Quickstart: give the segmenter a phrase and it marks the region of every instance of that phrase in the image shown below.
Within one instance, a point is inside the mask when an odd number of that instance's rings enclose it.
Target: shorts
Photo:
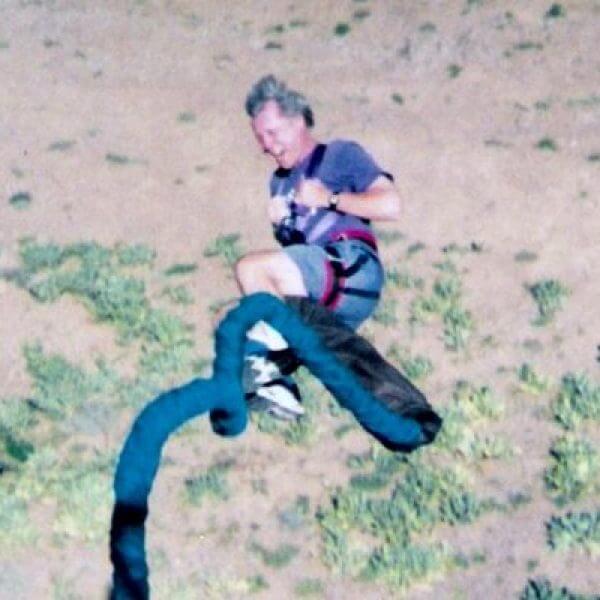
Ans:
[[[377,254],[369,245],[357,240],[342,240],[328,245],[339,257],[339,261],[345,270],[350,268],[358,262],[363,263],[357,271],[338,281],[342,291],[335,295],[334,285],[336,280],[330,254],[321,246],[300,244],[288,246],[282,249],[300,269],[308,297],[312,300],[330,308],[337,317],[348,326],[355,329],[375,311],[384,282],[384,270]],[[365,291],[370,297],[357,295]],[[342,292],[344,288],[350,288],[347,293]],[[356,294],[351,290],[357,290]]]

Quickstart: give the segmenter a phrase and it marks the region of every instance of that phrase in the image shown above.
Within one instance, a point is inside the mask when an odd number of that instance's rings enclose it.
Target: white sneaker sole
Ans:
[[[285,412],[294,416],[299,416],[304,415],[305,411],[292,392],[283,385],[279,384],[269,386],[265,386],[261,387],[256,391],[256,395],[269,401],[274,407],[279,407]]]
[[[276,364],[262,356],[258,356],[250,355],[245,358],[245,361],[249,364],[254,382],[258,384],[263,384],[278,378],[282,376]]]
[[[247,331],[246,336],[250,339],[263,344],[270,350],[282,350],[288,347],[288,344],[281,334],[275,329],[264,321],[257,321],[254,326]]]

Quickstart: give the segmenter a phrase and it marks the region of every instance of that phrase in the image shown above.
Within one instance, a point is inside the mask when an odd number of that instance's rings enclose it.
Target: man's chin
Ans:
[[[291,169],[294,165],[293,161],[288,157],[287,153],[285,153],[277,157],[275,157],[275,160],[277,164],[280,168],[287,169]]]

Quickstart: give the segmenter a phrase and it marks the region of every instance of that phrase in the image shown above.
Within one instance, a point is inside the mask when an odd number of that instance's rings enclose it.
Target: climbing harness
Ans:
[[[341,300],[343,295],[355,296],[365,298],[377,299],[381,296],[379,290],[370,290],[347,285],[347,282],[363,268],[369,260],[378,261],[376,256],[371,250],[366,250],[349,266],[345,267],[338,248],[334,245],[326,245],[324,249],[328,256],[326,267],[328,271],[328,283],[325,291],[319,302],[321,304],[331,309],[335,309]]]
[[[370,260],[377,261],[377,246],[375,238],[368,230],[350,229],[342,231],[336,231],[330,234],[330,242],[324,246],[328,259],[325,267],[328,272],[328,282],[320,303],[332,309],[338,305],[343,295],[351,295],[364,298],[378,299],[380,295],[379,290],[370,290],[347,285],[348,279],[354,275]],[[321,234],[334,225],[337,218],[337,210],[329,209],[325,211],[303,231],[297,230],[298,207],[294,200],[294,189],[291,189],[285,197],[288,205],[289,213],[273,230],[276,238],[283,247],[298,244],[305,244],[310,240],[315,239]],[[337,249],[334,244],[341,241],[359,241],[365,244],[369,249],[352,264],[346,268]],[[304,177],[313,178],[322,162],[327,148],[326,144],[318,144],[312,152]],[[281,193],[283,186],[283,181],[278,188]]]

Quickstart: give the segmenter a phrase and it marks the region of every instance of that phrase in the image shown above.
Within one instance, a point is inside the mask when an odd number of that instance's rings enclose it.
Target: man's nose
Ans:
[[[262,142],[262,148],[264,153],[267,154],[273,154],[274,143],[271,141],[266,140]]]

